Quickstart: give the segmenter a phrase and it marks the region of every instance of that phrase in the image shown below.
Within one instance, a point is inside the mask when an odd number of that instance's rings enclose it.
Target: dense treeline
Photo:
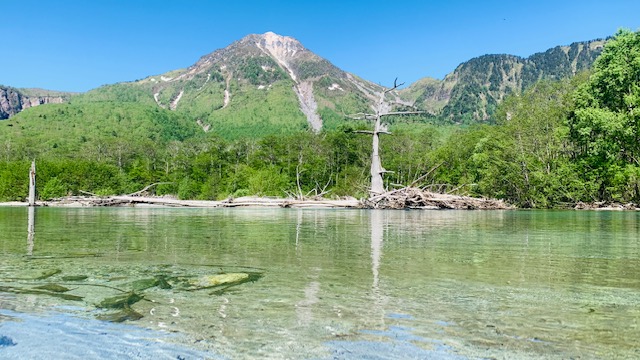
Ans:
[[[429,186],[434,190],[463,192],[471,195],[501,198],[523,207],[547,208],[598,201],[640,202],[640,34],[621,30],[606,46],[590,73],[583,73],[568,80],[539,82],[523,92],[510,95],[498,106],[494,116],[495,125],[478,125],[469,127],[439,126],[407,122],[397,118],[392,125],[393,136],[382,138],[381,154],[385,168],[394,172],[386,175],[387,188],[408,184],[425,173],[430,173],[420,185]],[[160,136],[127,137],[123,127],[106,137],[73,134],[73,143],[45,144],[17,136],[0,138],[0,200],[24,199],[27,192],[27,173],[31,158],[38,159],[39,197],[46,199],[87,191],[99,194],[131,193],[155,182],[168,182],[155,188],[156,194],[174,194],[183,199],[221,199],[229,196],[258,195],[276,196],[317,194],[326,192],[326,196],[366,196],[369,177],[370,137],[355,133],[352,125],[347,124],[314,134],[302,128],[290,128],[287,134],[225,139],[184,127],[174,128],[169,125],[188,120],[160,111],[150,114],[148,108],[134,107],[135,112],[161,119],[150,124]],[[129,116],[110,108],[101,108],[111,124],[129,124]],[[57,109],[73,117],[80,109],[61,106]],[[56,122],[51,122],[51,133],[57,131]],[[29,124],[24,122],[20,126],[28,129]]]
[[[47,199],[85,191],[103,195],[130,193],[156,182],[169,182],[156,188],[156,194],[175,194],[184,199],[217,199],[250,195],[283,196],[293,194],[314,195],[328,190],[327,196],[364,196],[367,187],[370,139],[351,131],[349,127],[316,135],[301,131],[290,135],[228,141],[218,137],[197,137],[183,141],[173,140],[162,144],[150,141],[127,144],[126,151],[122,151],[117,142],[109,144],[98,142],[93,145],[103,145],[100,152],[79,152],[62,156],[35,154],[38,167],[38,187],[40,198]],[[398,171],[388,180],[400,182],[411,180],[423,172],[430,163],[425,157],[432,152],[437,132],[436,128],[425,126],[421,132],[398,132],[396,141],[388,142],[385,151],[390,155],[385,159]],[[25,198],[27,191],[25,179],[30,163],[30,155],[18,156],[14,154],[13,158],[0,160],[0,200],[19,200]],[[404,155],[417,153],[422,154],[405,162]]]
[[[443,181],[454,184],[473,183],[475,194],[507,199],[523,207],[555,207],[578,202],[614,201],[639,203],[640,199],[640,40],[640,33],[621,30],[605,47],[602,54],[596,61],[590,74],[581,74],[571,79],[557,82],[539,82],[523,93],[510,96],[499,107],[495,116],[496,126],[477,127],[462,133],[437,152],[445,152],[449,167],[438,176],[444,176]]]

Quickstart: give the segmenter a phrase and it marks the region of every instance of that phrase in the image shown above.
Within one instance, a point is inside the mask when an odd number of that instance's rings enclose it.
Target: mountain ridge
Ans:
[[[250,34],[224,48],[218,49],[201,57],[191,66],[147,77],[140,80],[106,85],[81,94],[57,92],[58,96],[27,96],[25,91],[0,86],[0,119],[5,119],[29,107],[52,102],[70,102],[78,104],[99,101],[136,102],[185,113],[205,131],[248,133],[254,127],[262,127],[261,135],[305,128],[318,132],[324,127],[334,128],[344,121],[348,114],[370,111],[384,88],[340,69],[327,60],[308,50],[295,38],[268,32],[263,34]],[[523,91],[526,87],[542,79],[557,79],[573,75],[590,67],[606,40],[598,39],[552,48],[525,58],[507,54],[489,54],[476,57],[460,64],[442,79],[422,78],[390,96],[389,100],[400,105],[410,105],[430,113],[445,122],[456,123],[485,122],[490,120],[497,104],[509,94]]]
[[[575,75],[579,72],[589,69],[604,46],[606,39],[596,39],[587,41],[577,42],[564,46],[558,46],[524,57],[508,54],[489,54],[478,56],[460,64],[442,80],[433,79],[421,90],[419,84],[423,79],[419,80],[400,92],[404,95],[410,94],[415,98],[414,105],[428,110],[451,122],[460,123],[489,120],[498,103],[511,93],[519,93],[536,82],[543,79],[556,80]]]

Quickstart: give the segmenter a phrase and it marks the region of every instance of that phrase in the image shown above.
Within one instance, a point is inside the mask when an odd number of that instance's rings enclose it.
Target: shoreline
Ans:
[[[406,187],[375,195],[367,199],[357,199],[353,197],[345,197],[341,199],[327,199],[320,197],[315,197],[310,199],[298,198],[280,198],[251,196],[238,198],[230,198],[220,201],[194,200],[179,200],[172,196],[155,197],[141,195],[142,191],[128,195],[110,196],[97,196],[93,194],[89,196],[71,196],[45,201],[35,202],[36,206],[65,207],[117,207],[130,206],[190,207],[201,208],[267,207],[292,208],[328,208],[351,209],[392,209],[405,210],[409,209],[430,210],[446,209],[453,210],[511,210],[517,207],[500,200],[429,192],[419,188]],[[28,203],[10,202],[0,204],[0,206],[28,206]]]
[[[196,208],[223,208],[246,207],[273,208],[336,208],[353,209],[362,208],[361,202],[355,198],[351,199],[331,200],[327,199],[317,200],[300,200],[288,198],[246,197],[235,199],[228,199],[219,201],[209,200],[179,200],[174,198],[162,197],[118,196],[108,197],[71,197],[46,201],[36,201],[36,207],[65,207],[69,208],[92,207],[173,207]],[[0,202],[0,207],[29,207],[29,202]]]
[[[389,207],[382,205],[372,204],[370,200],[359,200],[354,198],[336,199],[314,199],[304,200],[289,198],[255,197],[244,197],[235,199],[215,200],[181,200],[170,197],[158,197],[130,196],[109,196],[105,197],[87,196],[75,196],[47,201],[36,201],[36,207],[54,207],[73,208],[96,207],[124,207],[193,208],[299,208],[322,209],[385,209],[430,210],[521,210],[524,209],[493,200],[460,197],[456,197],[456,200],[474,199],[476,201],[486,201],[490,205],[475,208],[464,204],[440,204],[428,206],[421,206]],[[540,210],[576,210],[599,211],[640,211],[640,207],[636,204],[631,203],[627,204],[601,202],[587,203],[579,202],[573,206],[561,208],[539,209]],[[0,202],[0,207],[29,207],[29,202],[10,201],[8,202]],[[435,199],[434,201],[443,201],[443,199]]]

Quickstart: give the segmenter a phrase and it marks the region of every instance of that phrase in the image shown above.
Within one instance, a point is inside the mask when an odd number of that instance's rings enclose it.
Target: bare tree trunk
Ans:
[[[379,108],[378,110],[378,115],[376,119],[374,130],[372,137],[372,158],[370,171],[371,177],[371,184],[370,195],[373,196],[381,194],[385,192],[383,180],[383,175],[385,171],[382,166],[379,151],[379,136],[381,124],[380,117]]]
[[[382,123],[382,117],[392,115],[407,115],[422,114],[422,111],[407,111],[391,112],[391,105],[385,101],[386,94],[395,90],[404,83],[398,84],[396,77],[393,87],[381,91],[375,114],[370,114],[364,113],[356,114],[351,118],[365,120],[375,120],[374,131],[367,131],[359,130],[354,132],[372,135],[372,152],[370,172],[371,180],[370,197],[372,198],[386,192],[384,187],[383,174],[387,172],[382,166],[379,151],[379,134],[390,134],[387,129],[387,125]]]
[[[387,89],[381,92],[379,101],[376,110],[374,128],[372,135],[372,159],[370,171],[371,181],[370,196],[372,197],[384,193],[385,191],[383,179],[383,175],[386,171],[382,166],[379,151],[379,137],[381,133],[388,133],[382,123],[381,118],[388,113],[388,109],[385,109],[385,97],[388,92],[397,88],[397,78],[394,82],[394,87],[391,89]]]
[[[28,198],[29,206],[35,206],[36,196],[36,172],[35,159],[32,163],[29,174],[29,193]]]

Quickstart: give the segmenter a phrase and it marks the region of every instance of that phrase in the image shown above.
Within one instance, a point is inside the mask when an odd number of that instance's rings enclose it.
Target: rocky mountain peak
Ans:
[[[292,67],[291,61],[295,59],[296,55],[306,50],[302,44],[297,40],[291,37],[278,35],[272,32],[268,32],[259,36],[256,46],[269,55],[288,73],[295,82],[298,82],[298,77],[295,71]]]
[[[282,36],[272,32],[268,32],[260,36],[260,40],[257,45],[265,49],[273,56],[280,60],[283,60],[294,57],[299,52],[305,50],[304,46],[297,40],[288,36]]]

